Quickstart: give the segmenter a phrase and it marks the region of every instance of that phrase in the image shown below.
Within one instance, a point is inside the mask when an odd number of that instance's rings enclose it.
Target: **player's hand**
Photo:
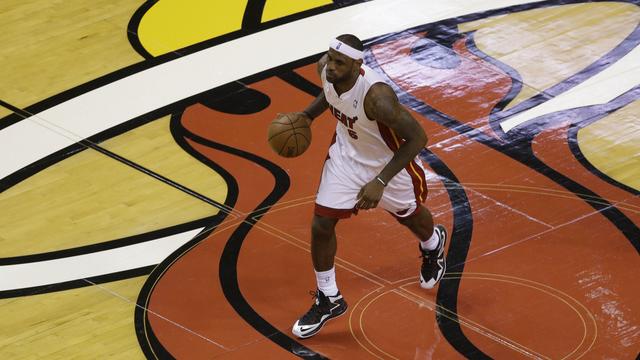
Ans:
[[[382,197],[384,190],[384,185],[375,179],[374,179],[362,187],[360,191],[357,196],[356,208],[364,210],[373,208],[377,207],[378,203]]]
[[[296,120],[297,121],[300,119],[304,120],[310,128],[312,120],[308,115],[303,112],[291,112],[289,113],[277,113],[276,118],[287,115],[287,114],[293,116]]]
[[[304,119],[307,123],[309,127],[310,127],[313,120],[305,113],[303,112],[296,112],[295,115]]]

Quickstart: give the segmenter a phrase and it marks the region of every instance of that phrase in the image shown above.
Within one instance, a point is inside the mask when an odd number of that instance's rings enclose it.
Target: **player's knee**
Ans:
[[[413,232],[416,233],[421,233],[425,231],[426,231],[426,226],[423,222],[418,216],[414,215],[410,216],[401,218],[397,218],[397,219],[401,224],[405,226]]]
[[[319,239],[327,238],[331,237],[335,229],[335,225],[336,221],[334,219],[326,218],[318,216],[314,216],[312,223],[312,234],[314,238]]]
[[[416,216],[409,216],[405,217],[396,217],[399,223],[408,227],[411,227],[415,225],[415,220]]]
[[[419,206],[413,213],[407,216],[403,217],[396,217],[399,222],[404,225],[411,228],[422,227],[430,227],[429,223],[431,218],[430,214],[426,208]]]

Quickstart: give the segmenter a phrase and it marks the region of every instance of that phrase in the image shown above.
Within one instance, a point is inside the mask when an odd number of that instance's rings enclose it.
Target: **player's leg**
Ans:
[[[297,337],[306,338],[315,335],[327,321],[343,314],[347,309],[347,304],[338,289],[336,281],[336,275],[334,263],[337,247],[335,227],[339,219],[348,218],[352,214],[355,203],[358,187],[339,180],[335,173],[336,169],[329,159],[325,164],[316,202],[311,228],[311,255],[315,273],[317,285],[314,304],[293,326],[292,331]]]
[[[423,263],[421,267],[420,280],[421,287],[429,289],[434,287],[444,274],[446,269],[444,250],[447,239],[447,232],[441,224],[435,226],[431,212],[425,207],[421,205],[426,199],[427,191],[426,182],[423,169],[417,161],[408,172],[405,168],[391,180],[385,190],[379,205],[390,213],[402,224],[406,226],[417,236],[420,242],[419,249],[423,258]]]
[[[409,228],[418,238],[421,242],[425,242],[431,238],[434,228],[433,216],[429,210],[421,204],[410,216],[402,217],[395,215],[395,216],[399,222]],[[433,249],[432,243],[425,244],[427,249]]]
[[[335,233],[335,226],[340,219],[321,216],[314,214],[312,221],[311,232],[311,254],[314,268],[316,272],[325,272],[334,268],[334,260],[337,249],[337,243]]]
[[[337,287],[334,262],[337,246],[335,227],[339,219],[315,214],[312,221],[312,228],[311,253],[317,285],[314,303],[308,312],[301,317],[293,326],[292,331],[297,337],[306,338],[315,335],[327,321],[345,313],[348,307]]]

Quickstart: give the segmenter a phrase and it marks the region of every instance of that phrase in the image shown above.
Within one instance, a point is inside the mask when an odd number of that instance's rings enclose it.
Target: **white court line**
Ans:
[[[197,229],[166,237],[137,244],[87,254],[37,262],[0,266],[0,291],[12,290],[46,285],[82,279],[154,265],[159,263],[172,253],[197,235],[203,229]]]

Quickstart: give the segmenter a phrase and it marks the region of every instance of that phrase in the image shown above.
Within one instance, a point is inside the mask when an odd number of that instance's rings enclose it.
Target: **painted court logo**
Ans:
[[[30,112],[39,115],[28,120],[12,115],[0,121],[1,189],[8,198],[27,200],[29,192],[19,187],[32,181],[43,184],[44,193],[70,198],[74,192],[59,193],[63,171],[109,194],[115,185],[92,178],[90,163],[101,164],[99,156],[115,161],[137,151],[125,144],[148,144],[154,151],[174,149],[147,163],[115,163],[151,179],[117,195],[145,193],[136,189],[164,188],[164,192],[142,201],[120,201],[131,206],[148,201],[149,224],[161,215],[161,200],[179,192],[180,208],[196,209],[192,217],[180,217],[187,211],[176,211],[156,228],[116,233],[113,237],[67,249],[18,253],[0,260],[0,296],[24,297],[83,286],[85,278],[94,283],[148,276],[137,295],[134,324],[140,345],[147,356],[189,358],[212,356],[189,346],[192,334],[182,335],[152,314],[161,313],[182,325],[221,315],[210,304],[223,303],[229,319],[236,317],[247,337],[262,336],[286,351],[317,355],[271,325],[270,314],[258,314],[251,302],[261,297],[242,281],[251,281],[252,272],[237,268],[243,264],[268,267],[258,255],[270,252],[270,221],[296,219],[299,211],[286,212],[307,203],[286,196],[306,196],[315,192],[311,175],[319,172],[305,167],[310,161],[282,163],[268,150],[263,131],[276,113],[303,109],[318,90],[314,73],[314,54],[275,54],[273,58],[243,57],[243,65],[216,70],[214,65],[261,47],[269,36],[286,40],[296,28],[283,25],[264,29],[246,37],[233,37],[222,46],[214,41],[193,45],[175,62],[170,55],[132,66],[31,107]],[[478,250],[520,246],[522,239],[552,237],[543,249],[527,253],[532,258],[518,264],[523,276],[540,274],[524,265],[533,260],[559,273],[589,273],[588,262],[556,261],[559,254],[570,260],[558,239],[580,238],[579,253],[585,257],[598,250],[597,237],[615,243],[623,260],[637,261],[640,234],[632,216],[637,210],[629,199],[638,194],[631,177],[620,176],[603,158],[633,158],[614,140],[602,149],[618,149],[599,156],[589,139],[603,140],[599,126],[619,124],[637,111],[640,83],[630,76],[593,91],[597,74],[630,74],[638,58],[637,1],[606,2],[550,1],[529,4],[523,1],[515,7],[471,14],[455,13],[448,19],[409,25],[400,33],[394,24],[377,23],[366,42],[366,63],[383,75],[432,138],[420,157],[430,168],[430,199],[455,228],[447,262],[462,267],[472,246]],[[470,341],[453,315],[439,317],[433,328],[441,331],[453,351],[469,357],[492,352],[491,346]],[[584,355],[594,344],[617,355],[616,341],[596,339],[594,329],[586,325],[576,349],[558,341],[556,357]],[[57,219],[91,217],[98,201],[84,203],[77,197],[83,208],[62,207],[57,217],[42,213],[34,223],[55,224]],[[453,277],[442,283],[435,302],[443,309],[457,309],[460,279]],[[47,131],[37,134],[38,147],[14,140],[33,138],[34,124],[72,129],[74,138]],[[356,116],[350,117],[331,107],[331,115],[356,139]],[[360,337],[352,345],[384,359],[389,355]],[[330,139],[334,128],[323,129],[320,122],[314,124],[314,143]],[[208,340],[226,336],[213,326],[202,326],[198,335]],[[347,7],[333,13],[336,23],[346,23]],[[615,282],[624,269],[603,264]],[[562,66],[535,71],[542,58]],[[421,0],[397,11],[408,19]],[[378,2],[367,2],[358,11],[384,9]],[[599,47],[596,35],[606,33],[609,47]],[[309,157],[323,158],[325,149],[310,148]],[[529,14],[538,26],[528,27],[519,17]],[[163,159],[182,160],[177,167],[164,167]],[[505,231],[491,238],[497,218]],[[601,330],[609,327],[605,315],[597,316]],[[601,306],[595,300],[585,305],[596,314]],[[362,229],[371,239],[379,235],[373,227]],[[510,288],[496,288],[498,295],[508,297]],[[531,37],[536,46],[517,48]],[[203,349],[225,352],[209,342]],[[112,260],[129,253],[126,264]],[[64,169],[49,180],[44,178],[60,167]],[[70,119],[82,119],[82,126],[73,127]],[[578,20],[592,17],[600,19],[592,24]],[[594,213],[573,223],[577,214]],[[284,290],[296,282],[281,281]],[[428,4],[448,8],[445,1]],[[200,181],[216,177],[218,184]],[[309,48],[323,49],[324,41]],[[526,354],[528,349],[509,343]],[[563,23],[564,16],[578,16]],[[8,239],[16,244],[25,239]],[[299,240],[297,250],[306,245]]]

